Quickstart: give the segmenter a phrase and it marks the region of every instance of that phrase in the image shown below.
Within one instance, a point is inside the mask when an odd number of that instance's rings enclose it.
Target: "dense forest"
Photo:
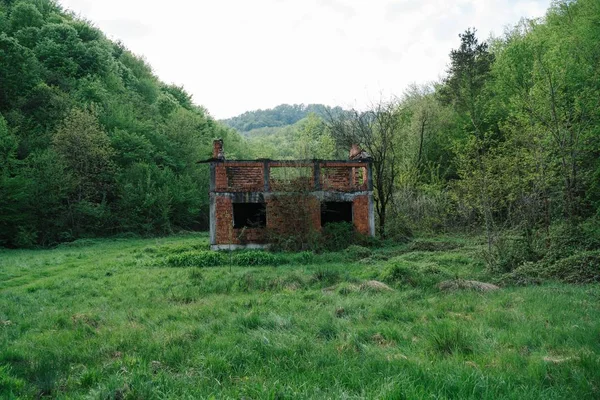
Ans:
[[[12,247],[48,245],[81,237],[124,233],[149,234],[205,228],[207,215],[207,169],[195,162],[209,156],[211,139],[223,136],[228,158],[344,158],[350,143],[359,143],[374,159],[376,209],[380,238],[403,240],[415,232],[479,231],[485,234],[489,255],[500,269],[543,258],[556,242],[573,240],[587,249],[596,249],[600,216],[600,4],[597,0],[555,1],[543,19],[521,21],[502,36],[481,41],[472,27],[461,34],[449,56],[444,80],[410,87],[399,97],[382,101],[369,109],[345,110],[318,105],[282,105],[273,109],[249,112],[221,122],[213,120],[205,109],[194,104],[183,88],[161,83],[146,63],[119,43],[110,42],[98,29],[68,13],[51,0],[0,1],[0,245]]]
[[[176,229],[200,229],[206,227],[207,209],[207,169],[195,162],[209,157],[212,138],[223,137],[229,154],[233,156],[241,149],[242,138],[234,131],[218,123],[181,88],[160,82],[145,61],[129,52],[123,44],[110,41],[97,28],[67,12],[51,0],[32,0],[22,1],[0,0],[0,246],[50,245],[84,236],[112,235],[124,232],[139,234],[169,233]]]

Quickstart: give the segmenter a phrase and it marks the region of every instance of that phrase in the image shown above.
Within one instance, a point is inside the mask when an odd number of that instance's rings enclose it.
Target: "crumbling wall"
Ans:
[[[222,141],[215,141],[211,163],[210,201],[211,219],[211,244],[221,246],[255,244],[267,244],[270,235],[285,234],[299,234],[321,229],[321,202],[352,202],[352,221],[357,231],[364,234],[374,234],[374,224],[371,176],[369,160],[364,160],[365,152],[358,152],[354,161],[275,161],[267,160],[245,161],[226,161],[222,146]],[[266,226],[260,227],[255,226],[256,221],[247,220],[247,226],[242,228],[234,227],[234,203],[265,203]],[[237,219],[244,214],[236,214]],[[265,223],[264,218],[259,225]]]
[[[253,162],[241,163],[236,162],[236,165],[227,165],[227,163],[218,163],[215,168],[215,190],[221,192],[255,192],[264,190],[264,167],[262,163]]]

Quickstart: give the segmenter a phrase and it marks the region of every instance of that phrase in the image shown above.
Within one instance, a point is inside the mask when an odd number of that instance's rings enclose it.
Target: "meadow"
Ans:
[[[187,234],[165,238],[81,240],[45,250],[0,250],[0,399],[56,398],[68,399],[325,398],[421,399],[425,398],[534,399],[600,398],[600,285],[574,285],[550,282],[535,286],[505,287],[490,291],[460,289],[440,290],[438,284],[445,280],[468,279],[495,283],[481,258],[482,240],[470,237],[441,237],[417,240],[407,244],[369,249],[354,246],[343,252],[316,254],[241,253],[217,255],[208,252],[207,234]]]

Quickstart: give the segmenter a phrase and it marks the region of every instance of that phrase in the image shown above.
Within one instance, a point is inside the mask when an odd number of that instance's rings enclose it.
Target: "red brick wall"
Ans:
[[[247,228],[237,229],[233,228],[233,207],[231,199],[229,197],[217,196],[215,200],[216,204],[216,244],[231,244],[260,243],[266,243],[266,232],[265,228]]]
[[[217,196],[215,200],[216,218],[216,244],[225,244],[229,243],[230,233],[232,236],[233,224],[233,211],[231,199],[227,197]]]
[[[316,197],[303,195],[283,195],[270,198],[267,203],[267,228],[272,231],[284,234],[306,233],[311,228],[320,230],[321,221],[320,218],[320,202]]]
[[[320,231],[321,225],[320,201],[315,197],[302,195],[286,195],[273,197],[267,200],[267,228],[255,228],[233,229],[233,208],[231,199],[227,197],[216,196],[216,244],[227,244],[264,243],[268,242],[268,231],[283,234],[298,234],[307,233],[309,227]],[[357,231],[366,235],[370,234],[369,219],[369,200],[368,195],[362,195],[354,198],[353,205],[353,215],[354,225]],[[310,224],[305,223],[308,219]]]
[[[234,165],[229,165],[221,163],[217,164],[215,168],[215,188],[217,192],[255,192],[264,190],[264,167],[262,163],[237,163]]]
[[[366,235],[370,234],[369,221],[369,199],[368,195],[362,195],[354,198],[353,205],[353,215],[354,225],[357,231],[361,233]]]
[[[347,192],[367,190],[367,183],[365,178],[366,170],[364,167],[354,167],[346,165],[340,166],[328,166],[321,169],[321,184],[323,190],[330,190]]]

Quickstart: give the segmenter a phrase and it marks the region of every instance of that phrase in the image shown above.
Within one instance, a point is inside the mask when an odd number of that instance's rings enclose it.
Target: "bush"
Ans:
[[[411,251],[427,251],[432,252],[453,250],[459,248],[460,246],[459,244],[452,242],[438,241],[415,240],[407,247]]]
[[[593,251],[589,252],[583,252],[567,258],[558,261],[549,267],[545,272],[545,276],[549,278],[557,279],[563,282],[572,283],[577,283],[581,284],[588,283],[600,282],[600,251]]]
[[[224,254],[213,251],[189,251],[182,253],[174,254],[166,257],[165,264],[172,267],[211,267],[225,265],[227,261],[227,259]]]
[[[286,258],[290,261],[289,262],[293,264],[306,265],[313,264],[315,261],[315,256],[313,252],[307,251],[303,251],[301,252],[289,254]]]
[[[523,264],[510,273],[504,275],[500,278],[499,282],[503,284],[522,285],[539,284],[546,280],[556,280],[567,283],[583,284],[600,282],[600,251],[589,251],[580,253],[562,259],[552,263],[542,261],[537,263],[529,262]]]
[[[340,251],[345,249],[354,243],[355,233],[354,226],[348,222],[340,222],[336,223],[330,223],[325,225],[322,230],[322,239],[320,245],[321,249],[327,251]]]
[[[371,250],[365,247],[357,245],[352,245],[345,249],[345,251],[350,260],[358,260],[366,258],[370,256],[371,256],[372,252]]]
[[[380,279],[387,283],[394,284],[405,285],[415,287],[431,287],[444,280],[453,278],[452,274],[435,264],[427,264],[418,266],[405,264],[401,262],[396,261],[389,264],[380,274]]]
[[[339,272],[335,270],[333,270],[322,268],[320,268],[314,272],[311,277],[311,281],[315,282],[319,282],[327,286],[332,285],[337,283],[341,280],[341,276]]]
[[[318,250],[321,236],[318,231],[311,231],[307,233],[300,233],[296,234],[276,232],[268,232],[268,241],[271,245],[271,250],[275,251],[290,252],[295,252],[311,250]]]
[[[535,262],[543,258],[536,250],[531,242],[522,237],[513,238],[501,237],[495,244],[493,252],[484,254],[490,268],[494,272],[505,273],[510,272],[521,265],[526,262]]]
[[[181,245],[172,245],[162,246],[158,248],[158,252],[165,254],[177,254],[189,252],[197,250],[203,250],[207,248],[206,244],[185,245]]]
[[[242,266],[273,266],[285,263],[284,259],[272,253],[264,251],[244,251],[242,252],[234,252],[231,258],[231,263],[235,265]]]

